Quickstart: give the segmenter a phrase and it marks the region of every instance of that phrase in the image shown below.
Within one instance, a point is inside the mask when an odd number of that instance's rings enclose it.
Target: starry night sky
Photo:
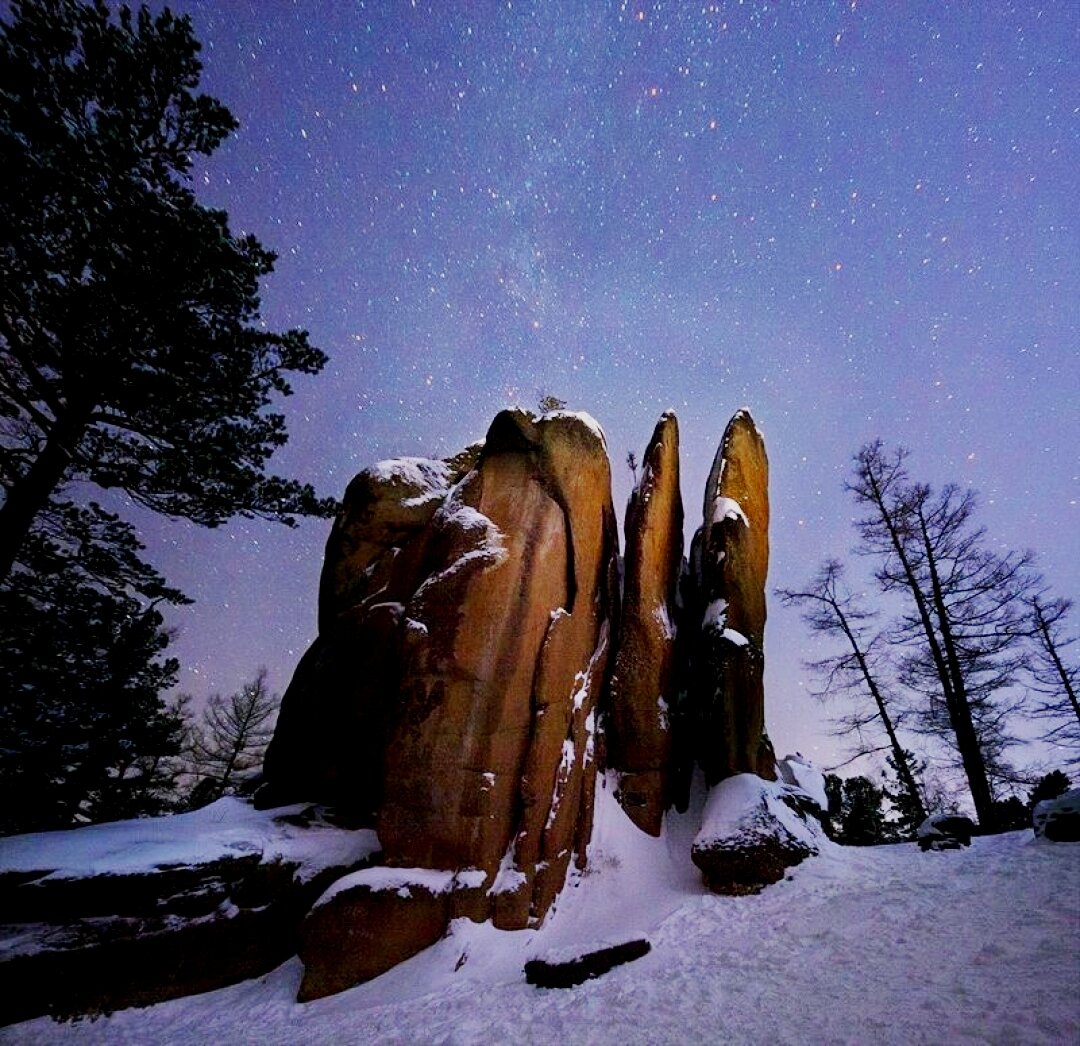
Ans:
[[[728,417],[746,405],[764,432],[772,464],[772,585],[801,586],[824,556],[848,551],[854,507],[841,488],[854,451],[872,437],[909,446],[917,478],[975,486],[994,545],[1035,548],[1058,595],[1080,596],[1080,232],[1080,4],[943,2],[511,3],[179,0],[204,45],[203,89],[227,103],[242,127],[194,176],[200,196],[279,253],[277,271],[264,283],[263,314],[271,328],[303,326],[331,359],[321,376],[299,380],[287,408],[292,439],[272,465],[337,497],[363,465],[397,455],[446,456],[481,436],[498,409],[551,393],[594,415],[607,430],[619,517],[631,484],[625,453],[641,454],[659,413],[671,407],[679,414],[688,534],[698,520],[705,475]],[[295,530],[243,520],[211,532],[131,511],[159,568],[198,603],[173,615],[183,689],[198,696],[236,689],[263,663],[280,692],[315,631],[317,580],[329,521],[307,521]],[[773,601],[766,645],[769,730],[780,754],[798,747],[824,765],[837,757],[800,660],[817,654],[796,614]]]

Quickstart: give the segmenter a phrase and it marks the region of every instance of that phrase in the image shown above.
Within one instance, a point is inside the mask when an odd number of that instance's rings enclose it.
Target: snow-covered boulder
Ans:
[[[799,752],[786,756],[777,762],[777,773],[779,780],[795,789],[801,790],[823,814],[828,811],[828,800],[826,791],[824,774]]]
[[[780,782],[766,781],[752,774],[739,774],[724,780],[711,790],[706,801],[701,828],[692,845],[692,859],[702,872],[706,885],[716,893],[737,895],[757,892],[762,888],[783,878],[786,869],[819,852],[825,837],[809,810],[809,801],[803,790]]]
[[[365,869],[336,881],[318,900],[300,928],[299,953],[305,967],[297,1001],[310,1001],[370,980],[440,940],[453,918],[485,913],[484,872],[474,869],[458,873],[424,868],[375,868]]]
[[[930,814],[919,827],[916,834],[919,846],[923,851],[934,850],[955,849],[970,845],[972,835],[977,832],[977,827],[968,817],[947,813]]]
[[[1033,811],[1033,829],[1036,837],[1055,842],[1073,842],[1080,841],[1080,787],[1068,791],[1060,796],[1037,803]]]

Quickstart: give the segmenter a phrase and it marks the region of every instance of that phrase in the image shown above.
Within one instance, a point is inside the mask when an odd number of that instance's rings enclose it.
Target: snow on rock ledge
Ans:
[[[733,895],[753,893],[783,878],[787,868],[818,852],[827,841],[808,810],[811,804],[803,789],[780,782],[768,782],[752,774],[739,774],[722,781],[710,791],[703,814],[701,829],[694,841],[691,852],[694,863],[701,869],[706,885],[716,893]]]
[[[109,1011],[212,990],[267,973],[294,953],[297,928],[312,902],[331,881],[376,858],[380,843],[374,831],[342,828],[326,821],[324,810],[305,803],[262,812],[238,798],[226,797],[195,812],[11,837],[0,841],[0,1025],[47,1013],[71,1015]]]

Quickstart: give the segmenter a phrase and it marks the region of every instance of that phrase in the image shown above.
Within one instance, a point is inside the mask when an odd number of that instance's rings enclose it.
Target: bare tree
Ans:
[[[830,559],[824,563],[805,591],[778,590],[777,594],[785,604],[801,606],[803,619],[815,633],[844,640],[845,648],[839,653],[808,663],[808,667],[824,676],[824,687],[815,696],[827,698],[839,692],[853,693],[870,698],[869,707],[860,707],[834,720],[834,735],[842,737],[858,738],[854,758],[887,749],[906,798],[905,807],[921,822],[926,816],[925,806],[911,764],[911,756],[898,739],[897,728],[899,715],[892,710],[881,680],[883,636],[870,628],[877,614],[861,605],[844,586],[844,568],[838,560]],[[887,746],[876,746],[864,738],[864,729],[876,724],[886,734]]]
[[[1074,759],[1080,759],[1080,664],[1073,660],[1069,649],[1077,640],[1077,635],[1067,635],[1065,619],[1072,606],[1071,600],[1055,599],[1048,602],[1036,594],[1029,601],[1035,655],[1026,663],[1027,676],[1031,689],[1042,698],[1030,708],[1030,715],[1054,723],[1042,736],[1045,741],[1075,750]]]
[[[966,777],[977,816],[984,827],[995,826],[993,782],[1015,781],[1002,755],[1013,742],[1006,722],[1019,703],[1008,695],[1023,662],[1022,642],[1029,630],[1024,606],[1036,584],[1029,554],[998,554],[985,549],[985,530],[973,524],[976,496],[950,484],[937,493],[928,485],[911,482],[906,470],[907,452],[901,448],[889,454],[879,441],[864,446],[856,456],[854,476],[848,487],[858,503],[870,511],[856,523],[861,539],[859,552],[877,559],[876,577],[883,591],[903,595],[907,604],[891,640],[903,649],[900,681],[926,698],[920,716],[922,729],[952,744]]]
[[[211,697],[205,708],[202,722],[192,728],[190,746],[192,773],[199,779],[192,790],[190,805],[197,808],[235,791],[242,774],[260,765],[272,735],[280,697],[270,692],[267,686],[267,669],[259,668],[253,681],[227,697],[217,694]]]

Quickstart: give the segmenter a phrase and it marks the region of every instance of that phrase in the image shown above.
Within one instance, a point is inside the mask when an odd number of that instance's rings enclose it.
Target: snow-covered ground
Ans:
[[[606,788],[598,794],[597,830],[588,874],[563,894],[555,914],[541,930],[507,933],[459,920],[439,944],[371,983],[303,1006],[294,1002],[301,970],[295,958],[266,976],[220,991],[70,1025],[40,1019],[0,1031],[0,1041],[26,1043],[560,1043],[875,1043],[1080,1043],[1080,844],[1037,842],[1029,831],[975,840],[969,850],[923,853],[914,845],[859,849],[828,846],[756,897],[725,898],[704,893],[688,855],[701,810],[671,821],[664,838],[652,841],[631,827]],[[644,934],[652,941],[651,954],[574,989],[537,989],[526,984],[521,969],[529,957],[565,957]]]

